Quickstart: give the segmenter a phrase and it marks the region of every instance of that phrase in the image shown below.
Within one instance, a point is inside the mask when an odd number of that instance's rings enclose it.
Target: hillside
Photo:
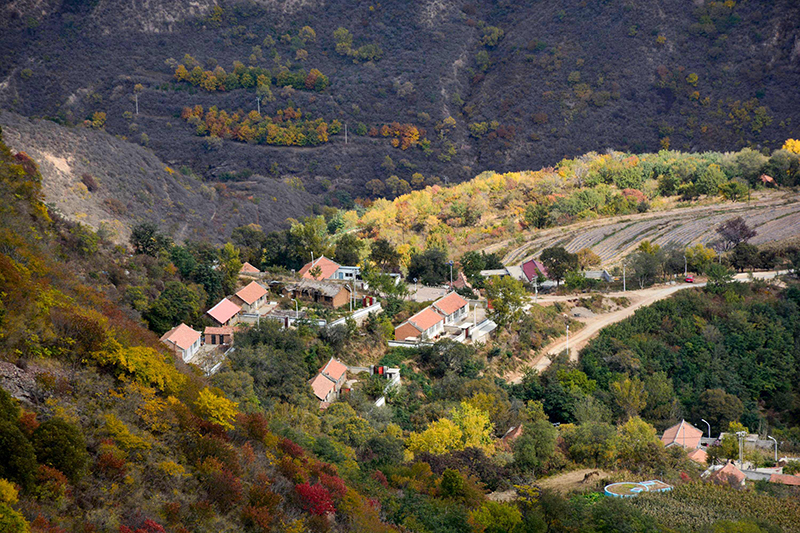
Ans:
[[[40,163],[45,200],[68,219],[85,224],[97,230],[102,229],[109,238],[120,243],[127,243],[132,226],[144,220],[154,221],[178,241],[188,240],[218,242],[226,238],[235,227],[259,222],[267,226],[279,225],[312,202],[312,196],[279,180],[266,179],[257,175],[245,182],[205,183],[186,167],[169,167],[148,149],[115,137],[106,132],[83,128],[68,128],[49,121],[31,120],[16,114],[0,111],[0,121],[7,144],[15,150],[26,152]]]
[[[246,171],[242,193],[259,196],[259,187],[271,189],[275,178],[298,177],[315,202],[347,206],[356,197],[403,194],[407,189],[438,183],[463,181],[487,170],[506,172],[552,165],[564,157],[609,148],[635,153],[670,148],[688,151],[733,150],[748,146],[777,149],[785,139],[799,136],[800,118],[794,98],[800,79],[800,43],[796,28],[800,6],[792,0],[732,2],[644,2],[565,0],[557,3],[535,2],[389,1],[376,5],[352,1],[304,1],[148,2],[146,6],[119,0],[92,3],[61,0],[27,2],[19,0],[5,4],[0,37],[0,106],[27,116],[46,117],[68,125],[90,124],[147,146],[170,168],[187,167],[208,183]],[[216,107],[228,115],[257,109],[256,92],[263,97],[259,107],[275,121],[278,112],[291,108],[329,125],[327,139],[297,146],[298,138],[278,142],[218,128],[222,144],[214,144],[178,117],[186,106]],[[414,129],[406,144],[391,145],[399,130],[381,132],[383,126]],[[200,69],[196,79],[182,81],[174,76],[181,65]],[[242,80],[243,68],[259,69],[264,81]],[[317,84],[306,76],[315,68],[328,82]],[[346,145],[343,131],[330,127],[334,121],[350,127]],[[264,227],[276,228],[280,218],[264,216]],[[278,203],[295,201],[277,189]]]
[[[740,216],[758,231],[753,244],[790,243],[800,235],[800,208],[794,191],[800,177],[800,154],[778,149],[769,157],[748,149],[739,152],[691,154],[665,150],[656,154],[594,153],[560,161],[556,167],[532,172],[484,173],[469,181],[450,187],[435,186],[401,196],[393,200],[379,199],[363,212],[349,212],[344,218],[368,237],[390,239],[406,257],[414,251],[438,246],[455,258],[472,249],[501,254],[506,264],[517,263],[549,246],[563,246],[571,252],[590,247],[606,266],[613,265],[645,239],[660,245],[708,244],[717,239],[715,228],[726,220]],[[761,176],[775,175],[771,182],[762,182]]]

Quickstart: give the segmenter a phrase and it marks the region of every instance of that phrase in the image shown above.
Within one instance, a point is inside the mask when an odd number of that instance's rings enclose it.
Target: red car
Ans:
[[[694,279],[693,275],[687,275],[685,278],[685,282],[688,283],[693,283],[694,281]]]

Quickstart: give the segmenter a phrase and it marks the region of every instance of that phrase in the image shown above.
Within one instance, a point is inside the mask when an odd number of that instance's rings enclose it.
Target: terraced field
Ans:
[[[796,193],[786,192],[781,193],[769,192],[755,196],[750,203],[729,203],[676,209],[643,214],[586,221],[571,225],[532,232],[523,244],[518,244],[507,241],[495,244],[485,249],[490,252],[505,251],[503,262],[508,265],[518,263],[538,255],[543,249],[554,246],[562,246],[572,253],[584,248],[589,248],[599,255],[605,268],[621,263],[622,258],[636,249],[641,241],[647,240],[663,246],[672,243],[683,247],[699,243],[707,244],[718,238],[715,229],[726,220],[740,216],[759,232],[750,242],[756,245],[800,239],[800,197]]]

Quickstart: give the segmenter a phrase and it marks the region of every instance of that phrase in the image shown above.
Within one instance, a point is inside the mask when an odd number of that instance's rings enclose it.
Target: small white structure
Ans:
[[[201,332],[195,330],[182,323],[166,333],[159,339],[173,350],[173,352],[185,362],[190,360],[197,352],[201,345]]]

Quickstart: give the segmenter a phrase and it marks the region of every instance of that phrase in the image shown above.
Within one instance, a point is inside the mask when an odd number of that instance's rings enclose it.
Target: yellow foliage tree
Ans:
[[[434,454],[442,454],[452,450],[459,450],[464,448],[462,439],[463,433],[456,423],[447,418],[443,418],[435,422],[431,423],[427,429],[420,433],[412,432],[406,440],[406,444],[409,450],[416,453],[425,451]]]
[[[227,429],[233,429],[232,421],[236,418],[238,403],[231,401],[224,397],[218,395],[207,388],[200,391],[195,405],[200,416]]]
[[[783,146],[782,149],[796,154],[800,154],[800,140],[794,139],[788,139]]]
[[[493,442],[493,425],[490,420],[489,413],[476,407],[472,404],[467,402],[462,402],[460,406],[451,411],[451,419],[458,427],[462,433],[462,448],[471,447],[481,448],[488,455],[494,454],[495,448]]]

